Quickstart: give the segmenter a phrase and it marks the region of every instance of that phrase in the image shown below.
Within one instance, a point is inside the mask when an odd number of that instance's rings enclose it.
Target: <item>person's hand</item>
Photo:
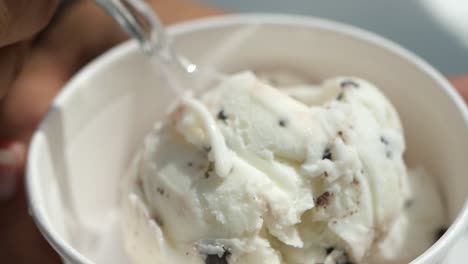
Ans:
[[[21,0],[0,0],[0,100],[3,100],[6,95],[11,91],[12,84],[20,71],[29,51],[33,37],[48,24],[58,4],[58,0],[39,0],[35,1]],[[14,170],[10,167],[0,165],[0,198],[9,194],[11,189]],[[0,161],[10,162],[14,161],[14,155],[7,155],[0,156]],[[5,142],[0,140],[0,148],[7,146]],[[2,178],[2,174],[7,176]],[[23,151],[19,148],[18,151]]]
[[[467,102],[468,104],[468,74],[466,75],[455,76],[449,79],[465,100],[465,102]]]
[[[26,147],[31,135],[44,114],[47,110],[50,102],[65,82],[81,67],[96,56],[121,41],[128,37],[107,14],[105,14],[92,0],[81,0],[68,8],[35,46],[31,47],[30,54],[16,80],[8,86],[9,90],[0,101],[0,175],[2,174],[1,167],[5,168],[3,171],[10,176],[0,176],[0,197],[10,194],[13,189],[15,178],[11,176],[21,173],[25,159]],[[221,13],[213,8],[194,3],[189,0],[173,0],[169,1],[159,0],[149,1],[157,11],[164,24],[172,23],[187,19]],[[8,35],[11,42],[17,39],[25,38],[40,29],[50,17],[51,12],[40,8],[39,3],[47,3],[51,10],[55,1],[43,0],[30,1],[26,0],[10,0],[6,2],[24,3],[29,2],[34,3],[34,6],[29,5],[27,10],[31,10],[37,5],[37,12],[42,12],[47,15],[47,19],[30,22],[36,25],[35,30],[19,30],[17,34]],[[20,67],[4,63],[4,58],[0,57],[0,71],[5,72],[4,68],[17,73]],[[34,14],[22,14],[29,17]],[[10,84],[13,77],[8,77]],[[22,22],[25,18],[18,17]],[[2,28],[0,19],[0,34]],[[16,75],[12,72],[9,76]],[[6,184],[1,184],[2,180]],[[20,56],[11,56],[15,58]]]
[[[27,54],[27,51],[30,45],[30,41],[34,35],[44,28],[49,22],[58,3],[58,0],[39,0],[35,1],[21,0],[0,0],[0,99],[6,94],[20,69]]]
[[[47,23],[58,0],[0,0],[0,43],[17,43],[21,40],[29,40],[21,43],[31,47],[20,71],[21,53],[12,53],[13,50],[24,51],[20,48],[6,47],[10,50],[0,49],[0,74],[0,87],[6,87],[0,101],[0,232],[0,259],[17,263],[54,263],[61,263],[60,259],[40,236],[27,212],[26,201],[21,177],[27,145],[31,135],[48,108],[51,101],[65,82],[81,67],[96,56],[127,37],[108,15],[103,12],[90,0],[76,0],[47,31],[33,47],[31,37]],[[164,23],[168,24],[198,17],[219,14],[218,10],[186,0],[148,0],[157,11]],[[15,12],[4,18],[4,9]],[[2,3],[10,3],[15,9],[9,6],[5,9]],[[14,22],[15,27],[5,26]],[[6,57],[13,61],[7,64]],[[40,18],[36,17],[37,14],[41,14]],[[20,19],[11,20],[16,17]]]

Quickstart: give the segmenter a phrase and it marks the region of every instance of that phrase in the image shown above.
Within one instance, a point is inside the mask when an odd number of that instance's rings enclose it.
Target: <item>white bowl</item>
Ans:
[[[300,73],[307,78],[318,80],[339,75],[356,75],[377,84],[395,105],[402,118],[408,144],[407,159],[411,165],[423,165],[437,180],[444,194],[451,226],[443,237],[411,264],[441,263],[455,243],[468,227],[468,208],[464,206],[468,193],[468,113],[465,103],[450,84],[435,70],[422,60],[394,43],[372,34],[349,26],[313,18],[292,16],[251,14],[226,16],[183,23],[170,28],[179,51],[200,65],[211,65],[224,72],[233,72],[245,69],[268,70],[287,69]],[[154,71],[133,42],[127,42],[115,48],[93,61],[71,80],[56,99],[32,140],[27,167],[27,188],[32,215],[44,236],[64,259],[70,263],[126,263],[120,241],[118,209],[118,190],[119,180],[129,164],[130,159],[155,120],[160,118],[173,97],[162,85],[161,76]]]

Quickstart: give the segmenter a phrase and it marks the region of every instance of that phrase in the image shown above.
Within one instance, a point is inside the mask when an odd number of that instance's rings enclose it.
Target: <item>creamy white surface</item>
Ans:
[[[241,73],[229,78],[218,87],[203,95],[199,100],[185,99],[167,120],[157,125],[147,137],[145,143],[123,185],[123,229],[128,252],[134,263],[147,263],[158,259],[162,263],[208,263],[208,258],[228,260],[214,263],[314,263],[344,263],[345,259],[358,263],[404,263],[418,255],[434,241],[434,232],[444,222],[440,197],[430,178],[419,172],[409,176],[402,158],[405,147],[404,137],[398,116],[392,105],[372,84],[360,79],[341,77],[326,81],[319,86],[302,85],[288,88],[281,91],[260,81],[251,73]],[[428,198],[432,200],[431,209],[423,206]]]

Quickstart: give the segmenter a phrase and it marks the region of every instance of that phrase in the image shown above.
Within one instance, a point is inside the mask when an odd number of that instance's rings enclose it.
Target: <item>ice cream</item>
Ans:
[[[245,72],[228,78],[196,99],[185,98],[166,119],[156,124],[154,129],[146,138],[143,146],[123,183],[123,231],[128,254],[133,263],[219,263],[234,264],[285,263],[289,264],[406,263],[422,252],[434,242],[434,234],[444,223],[442,202],[436,187],[423,172],[409,173],[403,159],[405,143],[399,118],[393,106],[374,85],[361,79],[342,77],[327,80],[318,86],[306,85],[277,89],[260,80],[253,73]],[[421,200],[432,200],[430,208]],[[419,238],[408,243],[410,238]]]

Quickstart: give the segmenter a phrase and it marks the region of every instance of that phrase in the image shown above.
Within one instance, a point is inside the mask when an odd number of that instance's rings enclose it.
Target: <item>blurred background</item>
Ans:
[[[398,43],[422,57],[445,75],[454,75],[468,72],[468,1],[464,0],[392,0],[388,1],[382,0],[293,0],[287,1],[279,0],[203,0],[201,2],[218,6],[227,10],[246,12],[260,12],[287,13],[319,17],[339,21],[360,27],[379,34]]]

